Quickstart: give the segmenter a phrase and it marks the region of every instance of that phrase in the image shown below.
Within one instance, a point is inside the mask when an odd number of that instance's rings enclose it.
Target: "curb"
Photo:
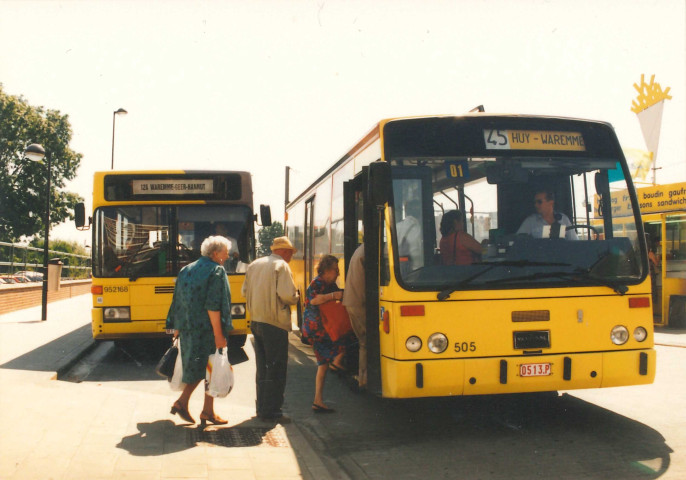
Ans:
[[[51,380],[59,380],[67,373],[82,359],[86,356],[98,346],[100,342],[91,339],[88,341],[82,343],[86,346],[80,346],[75,349],[77,351],[72,355],[66,357],[64,362],[59,362]]]

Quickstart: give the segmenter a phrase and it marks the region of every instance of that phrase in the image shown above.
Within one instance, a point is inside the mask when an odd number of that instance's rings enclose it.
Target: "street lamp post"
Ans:
[[[47,175],[46,204],[44,218],[44,243],[43,266],[42,300],[41,319],[44,322],[47,318],[48,274],[49,240],[50,216],[51,171],[51,156],[46,154],[45,149],[39,144],[30,144],[25,151],[25,156],[33,161],[39,161],[47,156]]]
[[[113,125],[112,146],[111,168],[113,171],[114,161],[114,148],[115,128],[115,123],[116,117],[118,114],[125,115],[128,113],[125,109],[121,108],[119,108],[119,109],[113,112]]]

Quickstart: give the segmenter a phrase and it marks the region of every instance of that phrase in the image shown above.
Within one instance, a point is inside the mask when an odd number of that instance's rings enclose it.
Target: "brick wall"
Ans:
[[[42,301],[42,283],[38,282],[28,284],[0,285],[0,314],[35,306],[41,305]],[[55,301],[69,298],[75,296],[90,293],[91,279],[84,280],[62,281],[59,292],[48,291],[48,303]]]

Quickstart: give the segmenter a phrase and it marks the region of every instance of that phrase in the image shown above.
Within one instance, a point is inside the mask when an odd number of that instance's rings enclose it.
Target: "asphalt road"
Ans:
[[[655,385],[541,394],[410,400],[387,400],[352,392],[344,379],[328,375],[324,399],[338,411],[330,415],[314,415],[311,410],[316,366],[310,349],[292,335],[285,409],[335,479],[529,479],[533,478],[578,479],[686,478],[686,348],[658,347],[658,373]],[[107,383],[112,386],[168,395],[170,405],[176,395],[152,370],[168,343],[138,341],[119,345],[105,342],[61,378],[65,381]],[[217,413],[222,414],[222,402],[237,402],[246,406],[254,405],[254,356],[250,340],[245,348],[250,360],[235,367],[236,386],[230,396],[216,402]]]

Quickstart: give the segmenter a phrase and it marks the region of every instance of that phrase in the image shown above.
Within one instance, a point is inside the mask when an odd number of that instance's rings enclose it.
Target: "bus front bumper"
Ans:
[[[104,320],[102,314],[102,309],[95,307],[92,311],[92,329],[93,339],[98,340],[112,340],[142,338],[163,338],[169,336],[166,332],[166,319],[117,321],[109,322]],[[229,335],[246,335],[250,333],[248,321],[244,319],[236,319],[231,322],[234,328]]]
[[[407,361],[399,361],[384,357],[381,361],[383,398],[406,398],[536,392],[649,384],[654,380],[656,364],[656,352],[653,348],[639,350],[528,356]]]

